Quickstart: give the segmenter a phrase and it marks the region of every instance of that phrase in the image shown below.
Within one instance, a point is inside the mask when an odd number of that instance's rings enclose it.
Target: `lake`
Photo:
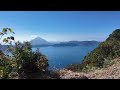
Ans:
[[[63,46],[59,47],[55,47],[51,46],[47,47],[34,47],[31,49],[34,51],[38,48],[39,48],[40,52],[45,55],[47,56],[49,65],[49,69],[61,69],[67,66],[68,65],[73,64],[77,64],[81,63],[81,62],[84,57],[85,56],[91,51],[98,46],[96,45],[82,45],[80,46],[71,46],[61,47]]]

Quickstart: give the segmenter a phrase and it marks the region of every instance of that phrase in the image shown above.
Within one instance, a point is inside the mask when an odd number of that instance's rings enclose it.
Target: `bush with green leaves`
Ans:
[[[32,47],[30,43],[28,42],[24,42],[23,44],[19,42],[17,42],[14,47],[11,47],[14,49],[11,49],[12,57],[13,57],[12,59],[14,62],[15,60],[17,65],[16,70],[20,76],[23,75],[22,77],[25,76],[28,78],[30,78],[28,77],[34,73],[42,73],[40,74],[47,72],[48,70],[48,65],[49,67],[48,62],[48,61],[46,57],[40,53],[38,49],[34,52],[32,51]]]
[[[11,29],[12,28],[3,28],[2,32],[0,32],[0,37],[1,35],[0,40],[1,40],[0,47],[0,78],[4,78],[2,79],[8,78],[9,73],[10,74],[14,67],[13,65],[14,63],[15,62],[11,61],[11,57],[9,55],[5,54],[8,49],[6,47],[8,47],[10,46],[5,44],[11,44],[14,39],[14,37],[12,36],[8,36],[10,37],[3,38],[3,39],[2,41],[2,37],[8,34],[9,32],[15,34]],[[6,50],[4,49],[6,48]]]
[[[0,45],[0,78],[4,79],[8,79],[14,76],[16,75],[14,74],[18,75],[19,78],[29,78],[35,73],[44,74],[42,73],[46,74],[48,71],[48,65],[49,67],[48,61],[46,57],[47,56],[42,55],[39,51],[38,49],[34,52],[32,51],[32,47],[30,43],[31,42],[23,42],[25,43],[16,42],[15,45],[12,45],[12,41],[14,41],[14,37],[12,36],[8,36],[10,37],[3,38],[2,42],[1,43],[5,45]],[[2,39],[2,37],[8,33],[8,31],[14,34],[16,34],[9,28],[3,28],[2,32],[0,32],[1,37],[0,40]],[[7,51],[9,51],[10,55],[6,54]],[[4,49],[2,48],[5,47]],[[9,45],[6,45],[7,44]]]

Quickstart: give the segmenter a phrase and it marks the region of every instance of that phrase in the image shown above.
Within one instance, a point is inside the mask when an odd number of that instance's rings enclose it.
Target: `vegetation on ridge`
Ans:
[[[92,51],[90,53],[89,52],[87,56],[85,56],[81,64],[70,65],[67,67],[66,68],[71,70],[78,71],[82,71],[94,68],[100,68],[104,67],[105,63],[115,58],[120,56],[120,29],[115,29],[117,30],[113,31],[113,33],[109,35],[109,36],[105,41],[100,43],[97,48],[96,48]]]
[[[2,37],[8,33],[9,32],[16,34],[9,28],[3,28],[2,32],[0,32],[0,36],[1,36],[0,40],[5,43],[3,44],[9,44],[7,49],[4,51],[8,51],[12,54],[10,55],[9,55],[2,51],[2,45],[0,45],[0,78],[3,79],[17,78],[21,79],[22,78],[26,79],[41,78],[47,79],[49,75],[50,78],[60,78],[60,74],[54,71],[49,71],[48,68],[49,65],[46,56],[40,53],[38,49],[34,52],[32,51],[32,47],[30,42],[24,42],[23,44],[19,42],[15,42],[15,40],[13,36],[7,37],[2,40]],[[108,65],[112,65],[112,60],[118,57],[120,57],[120,29],[116,29],[113,33],[109,35],[109,36],[105,41],[100,43],[97,48],[96,48],[85,56],[81,64],[78,64],[70,65],[67,67],[66,68],[70,70],[77,71],[87,71],[94,70],[98,68],[102,68],[107,66]],[[12,45],[11,47],[13,40],[15,43],[14,48]]]

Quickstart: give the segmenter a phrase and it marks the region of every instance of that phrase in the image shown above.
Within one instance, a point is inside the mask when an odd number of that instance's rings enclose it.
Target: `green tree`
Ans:
[[[35,73],[39,73],[39,74],[41,78],[43,73],[44,75],[48,73],[48,65],[49,67],[48,61],[46,57],[47,56],[42,55],[39,51],[38,49],[34,52],[32,51],[32,47],[30,43],[31,42],[27,42],[21,43],[19,41],[17,42],[14,41],[14,37],[12,36],[7,37],[2,39],[2,37],[6,35],[7,33],[8,35],[8,32],[15,34],[10,28],[3,28],[2,32],[0,32],[0,34],[1,38],[0,38],[2,46],[1,44],[0,46],[0,50],[1,48],[0,53],[0,76],[2,79],[13,78],[13,76],[18,75],[19,78],[32,78],[34,74]],[[11,55],[6,54],[6,53],[8,50],[10,54],[11,52]],[[15,45],[12,45],[12,41],[16,42],[15,43]],[[4,48],[5,46],[5,51],[3,51],[3,46]],[[8,45],[6,45],[7,43]],[[7,46],[7,49],[6,47]]]
[[[12,62],[10,56],[5,54],[5,51],[9,50],[7,49],[10,47],[5,44],[11,44],[11,43],[14,39],[14,37],[12,36],[8,36],[10,37],[3,38],[3,39],[2,41],[2,37],[8,34],[8,32],[15,34],[12,30],[11,28],[3,28],[2,32],[0,32],[0,42],[1,40],[0,47],[0,77],[3,78],[8,78],[8,74],[12,71]],[[5,49],[6,47],[6,50]]]
[[[41,74],[46,72],[47,74],[48,70],[48,61],[46,57],[40,53],[38,49],[34,52],[32,52],[32,47],[30,43],[31,42],[24,42],[23,44],[19,42],[15,43],[15,46],[13,52],[12,50],[13,59],[12,57],[13,61],[16,61],[17,65],[16,70],[22,79],[22,77],[30,78],[32,74],[36,73],[40,73]]]

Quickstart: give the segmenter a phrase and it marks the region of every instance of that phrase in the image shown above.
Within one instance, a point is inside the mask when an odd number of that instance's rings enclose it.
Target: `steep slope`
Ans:
[[[39,37],[34,38],[36,39],[31,40],[31,44],[34,45],[47,45],[51,44],[47,41]]]
[[[86,64],[97,67],[102,67],[104,63],[104,62],[107,58],[107,60],[113,59],[119,56],[120,56],[120,29],[116,29],[118,30],[113,31],[113,33],[109,35],[110,36],[106,39],[107,40],[101,43],[100,44],[100,45],[90,53],[84,58],[83,63]]]
[[[86,68],[86,70],[93,67],[102,68],[104,66],[105,62],[120,56],[120,29],[115,29],[117,30],[113,31],[113,33],[109,35],[109,37],[103,42],[99,44],[97,48],[96,48],[86,56],[84,58],[81,64],[75,65],[71,65],[68,67],[66,68],[69,69],[77,71],[85,70]]]

